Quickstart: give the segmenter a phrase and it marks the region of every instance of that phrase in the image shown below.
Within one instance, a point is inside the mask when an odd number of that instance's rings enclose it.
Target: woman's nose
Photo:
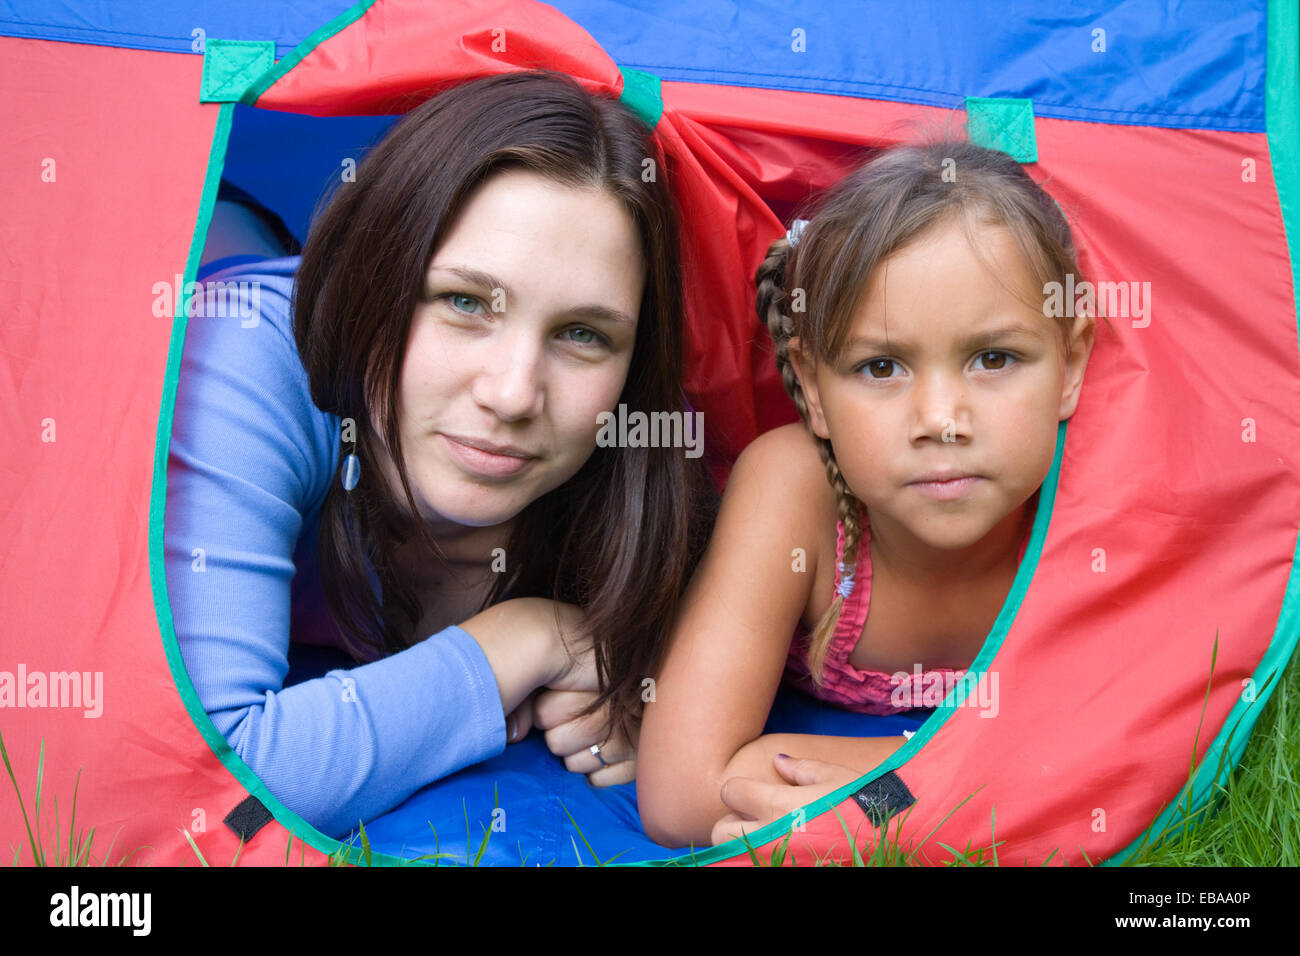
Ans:
[[[544,399],[544,344],[520,327],[507,333],[489,344],[489,353],[475,378],[472,393],[476,402],[491,411],[502,421],[524,420],[541,416]]]

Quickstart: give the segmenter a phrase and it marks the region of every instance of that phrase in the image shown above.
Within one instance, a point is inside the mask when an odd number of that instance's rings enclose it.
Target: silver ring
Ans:
[[[589,749],[590,753],[598,758],[602,766],[605,767],[609,766],[609,765],[600,753],[599,745],[592,744]]]

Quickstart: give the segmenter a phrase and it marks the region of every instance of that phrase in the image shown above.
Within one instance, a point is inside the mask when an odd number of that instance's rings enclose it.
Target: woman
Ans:
[[[641,691],[708,530],[702,520],[713,489],[697,460],[674,448],[597,448],[598,416],[624,403],[629,410],[681,412],[682,301],[675,211],[662,177],[642,178],[643,159],[664,166],[648,130],[619,105],[555,74],[525,72],[476,80],[444,92],[412,111],[369,155],[314,222],[302,255],[218,272],[189,324],[169,463],[166,547],[169,591],[186,667],[215,726],[281,801],[324,832],[342,834],[439,777],[498,753],[536,724],[547,729],[548,747],[597,786],[628,782],[635,775],[635,729]],[[344,645],[362,665],[285,687],[291,631],[295,643]],[[238,316],[221,317],[221,296],[239,305]]]

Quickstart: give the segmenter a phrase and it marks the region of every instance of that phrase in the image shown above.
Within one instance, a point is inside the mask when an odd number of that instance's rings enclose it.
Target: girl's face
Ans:
[[[953,552],[972,547],[1034,494],[1052,467],[1059,422],[1074,414],[1092,338],[1090,320],[1080,316],[1074,328],[1072,353],[1067,356],[1054,320],[1023,301],[1042,302],[1042,291],[1008,230],[1002,226],[971,225],[983,257],[977,256],[958,218],[931,227],[875,269],[854,318],[845,349],[834,363],[811,363],[795,344],[790,351],[804,388],[814,433],[832,442],[838,464],[852,492],[870,509],[872,525],[906,529],[928,549]],[[938,490],[918,482],[935,471],[977,476],[972,481]]]
[[[599,413],[615,408],[631,363],[644,280],[644,262],[637,231],[619,202],[607,192],[564,186],[529,171],[509,170],[492,177],[474,193],[431,260],[427,275],[425,300],[414,312],[400,379],[398,416],[408,478],[421,516],[432,525],[494,526],[510,520],[531,502],[565,482],[581,468],[595,448]],[[403,500],[395,468],[384,462],[394,494]]]

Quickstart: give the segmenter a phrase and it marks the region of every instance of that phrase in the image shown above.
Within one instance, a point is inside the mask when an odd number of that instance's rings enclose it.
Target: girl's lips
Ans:
[[[462,468],[478,476],[496,478],[504,478],[514,476],[532,464],[538,458],[493,453],[459,441],[445,434],[440,434],[453,458]]]
[[[917,482],[910,485],[925,496],[937,500],[948,501],[955,500],[964,496],[980,482],[984,480],[979,475],[946,481]]]

